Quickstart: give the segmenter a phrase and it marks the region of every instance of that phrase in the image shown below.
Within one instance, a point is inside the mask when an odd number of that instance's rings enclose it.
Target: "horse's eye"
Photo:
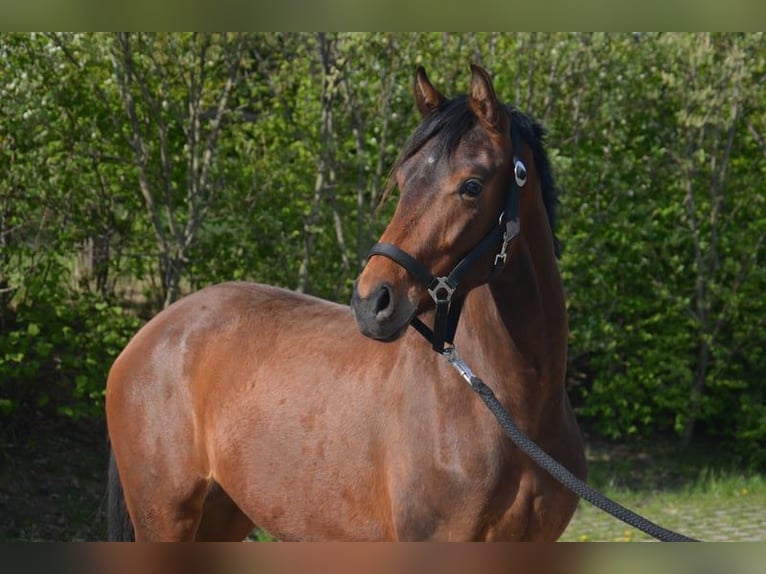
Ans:
[[[481,182],[477,179],[472,178],[465,181],[462,186],[460,192],[461,194],[471,198],[477,197],[480,193],[483,187]]]

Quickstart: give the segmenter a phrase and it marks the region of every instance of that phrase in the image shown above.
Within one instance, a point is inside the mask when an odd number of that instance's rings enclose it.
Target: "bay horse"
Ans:
[[[435,299],[417,275],[394,256],[371,256],[355,283],[350,307],[271,286],[242,282],[222,283],[186,296],[159,313],[136,334],[113,364],[106,385],[106,414],[111,447],[109,481],[109,535],[111,539],[184,541],[199,540],[243,540],[257,524],[280,540],[556,540],[565,529],[578,500],[514,447],[471,388],[410,324],[434,325]],[[393,166],[390,187],[399,187],[399,204],[380,241],[436,275],[447,273],[478,244],[493,244],[465,269],[456,293],[463,307],[453,341],[468,364],[488,383],[522,430],[575,474],[585,477],[583,442],[565,391],[568,323],[553,231],[554,185],[539,123],[498,100],[488,72],[472,65],[469,94],[447,99],[434,87],[421,67],[416,72],[413,95],[422,120]],[[486,239],[498,223],[511,188],[518,191],[518,232],[512,238]]]

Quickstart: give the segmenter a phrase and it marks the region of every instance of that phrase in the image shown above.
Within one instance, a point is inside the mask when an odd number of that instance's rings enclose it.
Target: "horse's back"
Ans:
[[[271,333],[293,328],[300,324],[300,316],[322,316],[328,321],[340,321],[350,328],[354,326],[347,307],[277,287],[247,282],[229,282],[206,287],[179,300],[159,313],[138,331],[114,363],[108,380],[123,379],[126,372],[132,380],[136,378],[136,373],[152,369],[157,372],[198,360],[208,346],[220,346],[221,338],[236,336],[243,337],[238,341],[231,341],[233,350],[248,343],[245,337],[270,337]]]

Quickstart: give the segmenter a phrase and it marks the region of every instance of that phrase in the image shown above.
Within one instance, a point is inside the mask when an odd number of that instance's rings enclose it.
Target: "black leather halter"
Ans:
[[[446,276],[436,277],[422,264],[402,249],[390,243],[376,243],[368,253],[368,258],[379,255],[389,258],[404,268],[425,285],[436,306],[436,311],[433,330],[424,324],[417,316],[412,319],[411,325],[431,343],[434,350],[444,354],[446,344],[452,347],[462,307],[465,294],[455,295],[461,281],[469,270],[487,251],[500,245],[493,264],[493,274],[504,266],[507,256],[508,244],[519,234],[519,205],[520,193],[527,180],[527,168],[519,157],[521,148],[519,135],[516,126],[512,126],[511,131],[514,171],[504,210],[500,214],[497,224],[485,236]]]

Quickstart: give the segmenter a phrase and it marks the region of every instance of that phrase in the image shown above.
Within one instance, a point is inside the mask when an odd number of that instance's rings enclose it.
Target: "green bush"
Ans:
[[[104,388],[108,368],[140,324],[137,318],[127,313],[119,306],[97,295],[86,293],[68,293],[55,284],[39,293],[36,299],[19,305],[6,323],[6,330],[0,336],[0,411],[7,420],[19,420],[36,410],[75,419],[86,417],[102,416]]]

